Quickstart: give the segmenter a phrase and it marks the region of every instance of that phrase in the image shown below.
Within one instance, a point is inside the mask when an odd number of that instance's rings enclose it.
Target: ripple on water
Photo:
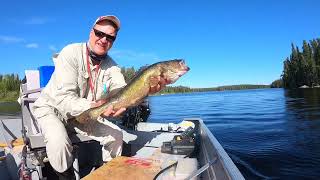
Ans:
[[[261,90],[229,91],[221,92],[196,93],[182,95],[158,96],[151,99],[152,106],[150,119],[154,118],[160,122],[164,119],[176,122],[187,117],[201,117],[211,131],[226,150],[247,179],[262,179],[267,178],[292,179],[317,179],[320,175],[319,163],[320,155],[320,125],[320,91],[311,93],[307,92],[301,93],[289,92],[282,89],[265,89]]]

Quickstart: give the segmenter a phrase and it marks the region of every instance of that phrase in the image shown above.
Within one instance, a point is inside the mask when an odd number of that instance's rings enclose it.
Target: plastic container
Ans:
[[[40,79],[40,88],[45,87],[49,81],[51,77],[53,72],[54,72],[55,67],[53,66],[41,66],[39,67],[38,67]]]

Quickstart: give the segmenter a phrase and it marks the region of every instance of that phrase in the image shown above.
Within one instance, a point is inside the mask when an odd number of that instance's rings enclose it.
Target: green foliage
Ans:
[[[135,67],[128,68],[122,67],[121,70],[121,72],[124,76],[126,83],[127,83],[133,78],[136,73],[136,72],[134,68]]]
[[[18,75],[16,74],[11,74],[1,75],[0,73],[0,101],[8,101],[17,100],[17,99],[19,95],[20,80]]]
[[[236,90],[253,89],[266,88],[270,88],[270,86],[268,85],[257,85],[244,84],[240,85],[237,85],[223,86],[208,88],[193,88],[182,86],[175,86],[177,87],[170,86],[164,87],[166,88],[162,90],[157,94],[164,94],[179,93],[198,92],[217,91]]]
[[[210,88],[193,88],[182,86],[168,86],[156,94],[165,94],[180,93],[197,92],[216,91],[232,90],[251,89],[266,88],[270,88],[270,86],[268,85],[256,85],[244,84],[240,85],[222,86]],[[124,76],[127,83],[136,75],[148,66],[143,66],[137,71],[135,71],[134,67],[128,68],[123,67],[122,66],[121,71]]]
[[[283,87],[283,83],[282,79],[278,79],[278,80],[273,81],[270,86],[272,88],[282,88]]]
[[[164,94],[179,93],[192,92],[192,89],[188,87],[180,86],[172,87],[168,86],[166,87],[158,93],[160,94]]]
[[[283,88],[297,88],[306,85],[310,87],[316,86],[320,84],[320,38],[314,39],[308,42],[304,40],[302,47],[302,53],[298,47],[292,44],[292,51],[290,57],[287,57],[284,62],[284,66],[282,75]]]

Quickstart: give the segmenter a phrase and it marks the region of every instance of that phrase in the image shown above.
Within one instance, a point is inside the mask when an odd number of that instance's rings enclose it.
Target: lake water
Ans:
[[[186,117],[199,117],[203,119],[205,123],[225,149],[247,180],[249,179],[320,179],[320,89],[306,89],[295,91],[286,91],[282,89],[259,89],[257,90],[250,90],[196,93],[173,95],[155,96],[150,98],[152,113],[150,119],[156,122],[177,122]]]
[[[228,153],[247,180],[248,179],[320,179],[320,89],[304,89],[293,91],[286,91],[282,89],[259,89],[257,90],[250,90],[196,93],[156,96],[150,97],[151,114],[149,119],[153,122],[178,122],[187,117],[199,117],[203,119],[205,123]],[[6,104],[0,103],[0,116],[15,116],[20,114],[16,104],[8,103]]]

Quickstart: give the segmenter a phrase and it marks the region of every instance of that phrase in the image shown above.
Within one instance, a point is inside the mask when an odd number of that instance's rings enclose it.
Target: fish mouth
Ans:
[[[174,82],[170,79],[165,79],[165,83],[168,84],[172,84]]]
[[[185,74],[189,71],[189,69],[187,70],[183,70],[178,72],[177,75],[179,77],[183,76]]]
[[[184,60],[181,60],[179,63],[181,67],[182,70],[180,71],[183,72],[182,75],[189,71],[190,69],[186,64]]]
[[[178,62],[179,64],[178,68],[177,66],[164,75],[167,77],[164,77],[166,84],[171,84],[175,82],[181,77],[189,71],[190,69],[186,64],[184,60],[181,60]]]
[[[185,63],[183,60],[180,64],[181,66],[181,70],[176,74],[180,77],[187,73],[190,69]]]
[[[167,84],[171,84],[175,82],[182,76],[188,72],[188,70],[181,70],[179,71],[174,74],[172,74],[172,76],[165,78],[165,80]]]

